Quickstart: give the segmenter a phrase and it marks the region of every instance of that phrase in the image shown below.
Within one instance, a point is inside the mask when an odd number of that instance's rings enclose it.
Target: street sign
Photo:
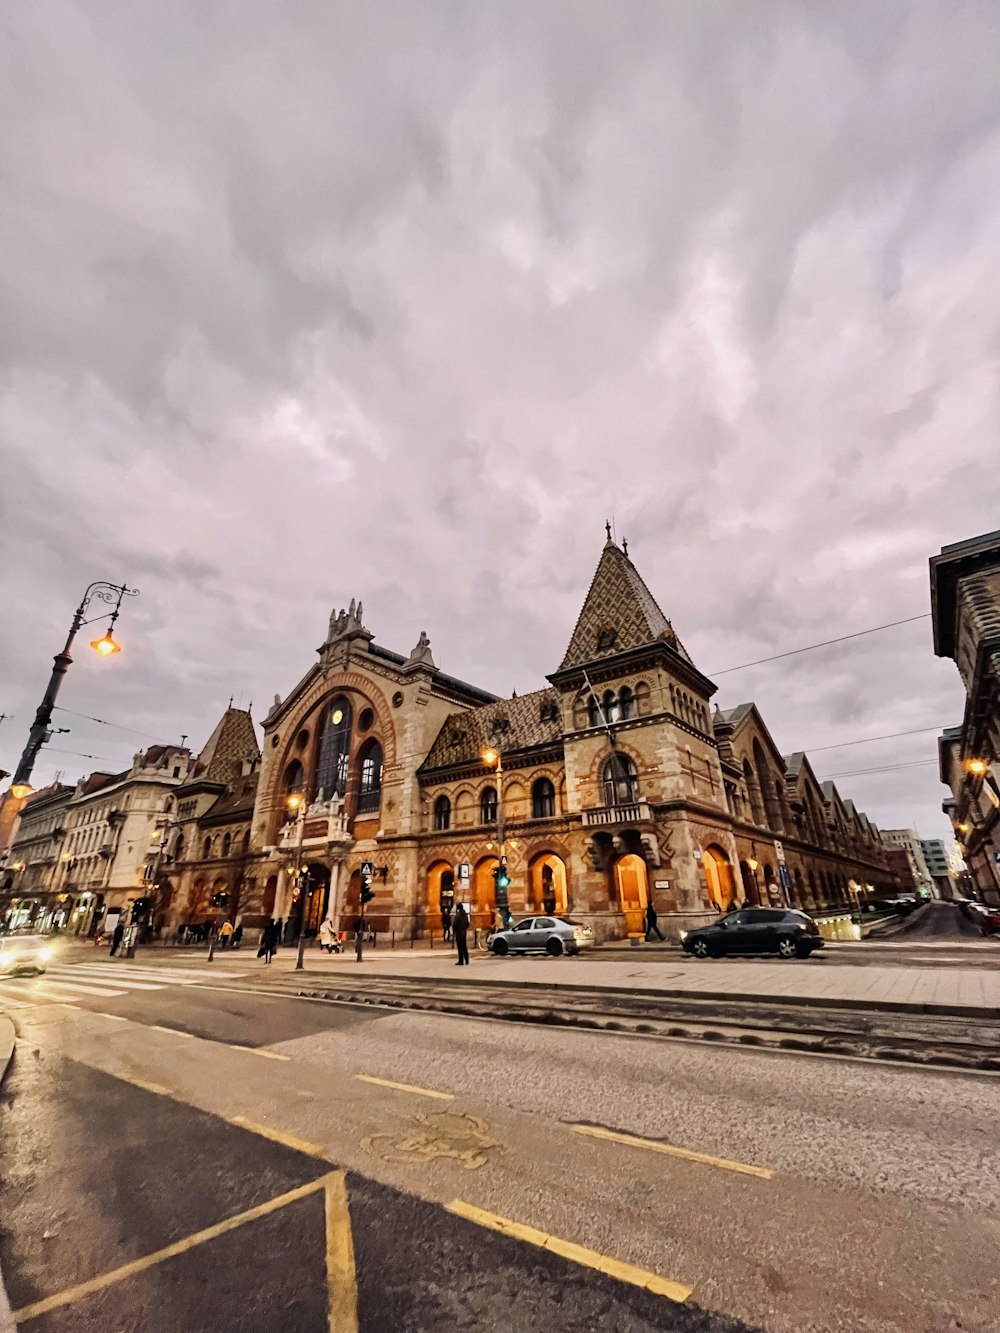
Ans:
[[[775,839],[774,846],[777,860],[781,866],[785,861],[785,856],[782,843]]]
[[[375,870],[373,862],[367,860],[362,862],[360,869],[361,876],[373,877]]]
[[[470,863],[460,863],[457,868],[457,876],[460,883],[464,886],[468,886],[471,879],[471,867]]]
[[[792,886],[791,876],[786,864],[783,861],[779,866],[779,875],[782,886],[787,890],[790,890]]]

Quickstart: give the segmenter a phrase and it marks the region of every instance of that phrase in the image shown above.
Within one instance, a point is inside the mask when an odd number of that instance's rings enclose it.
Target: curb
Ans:
[[[863,1011],[980,1019],[995,1021],[1000,1020],[1000,1008],[979,1006],[874,1000],[845,997],[775,995],[747,992],[690,990],[679,988],[586,985],[577,983],[524,981],[503,981],[499,978],[490,978],[492,984],[506,984],[525,991],[567,993],[605,993],[611,996],[628,995],[697,1001],[761,1004],[793,1008],[845,1009]],[[431,981],[446,988],[476,986],[476,981],[467,982],[436,977],[430,978],[401,973],[388,975],[384,978],[426,984]],[[327,980],[343,974],[337,969],[328,974]],[[347,983],[349,973],[343,977]]]

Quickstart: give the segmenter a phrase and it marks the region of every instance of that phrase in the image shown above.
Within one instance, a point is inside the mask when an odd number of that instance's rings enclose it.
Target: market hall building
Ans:
[[[327,915],[349,930],[359,914],[362,865],[369,862],[376,897],[365,912],[372,928],[405,940],[440,933],[442,908],[465,900],[477,925],[489,925],[497,904],[497,860],[502,850],[511,882],[506,896],[512,914],[559,913],[591,923],[599,940],[639,933],[649,900],[669,935],[706,921],[736,902],[800,906],[819,915],[842,913],[864,894],[894,890],[878,829],[830,784],[819,784],[805,755],[781,756],[753,704],[712,713],[713,683],[697,668],[626,552],[608,537],[564,656],[542,689],[504,700],[439,670],[425,633],[406,657],[376,644],[359,603],[332,616],[317,660],[285,699],[277,697],[266,718],[242,911],[245,926],[305,915],[311,933]],[[302,816],[290,818],[288,797],[302,797]]]

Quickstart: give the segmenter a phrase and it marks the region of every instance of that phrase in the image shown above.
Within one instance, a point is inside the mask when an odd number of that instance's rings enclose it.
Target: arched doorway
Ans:
[[[554,854],[546,852],[534,858],[529,867],[530,900],[527,905],[529,911],[551,915],[563,915],[567,910],[567,887],[565,866],[561,858]]]
[[[748,862],[744,860],[740,862],[740,870],[744,891],[744,901],[755,906],[760,904],[760,894],[755,875]]]
[[[315,938],[324,919],[328,908],[330,881],[331,877],[329,868],[323,864],[318,863],[309,866],[305,879],[306,896],[305,913],[305,932],[308,938]]]
[[[647,867],[643,858],[634,853],[619,858],[614,867],[615,883],[620,909],[625,916],[627,930],[629,934],[641,934],[644,929],[644,913],[649,900],[649,888]]]
[[[496,904],[496,889],[494,873],[499,867],[498,857],[492,856],[481,859],[474,867],[472,883],[472,900],[470,904],[471,917],[475,925],[486,928],[492,925]]]
[[[277,892],[277,886],[278,880],[277,875],[273,874],[268,877],[265,885],[262,904],[264,918],[271,919],[273,916],[275,903]]]
[[[724,852],[718,846],[711,846],[703,852],[702,860],[708,896],[718,911],[724,913],[736,897],[736,888],[730,864]]]

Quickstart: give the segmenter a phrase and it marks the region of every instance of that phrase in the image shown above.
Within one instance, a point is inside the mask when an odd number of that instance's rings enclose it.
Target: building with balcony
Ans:
[[[65,927],[69,915],[68,898],[56,892],[66,823],[66,811],[74,789],[71,785],[56,782],[27,796],[20,805],[19,820],[4,870],[0,874],[0,918],[10,930],[26,929],[44,931],[54,926]]]
[[[510,880],[505,903],[515,913],[567,913],[590,922],[601,939],[638,933],[649,901],[674,934],[741,902],[786,903],[829,913],[848,909],[861,893],[893,890],[878,829],[830,784],[819,784],[804,753],[782,757],[753,703],[712,714],[713,683],[698,669],[626,552],[609,537],[562,660],[541,689],[504,700],[439,670],[424,633],[408,657],[377,645],[358,605],[332,616],[317,662],[267,716],[252,835],[255,891],[243,900],[254,922],[305,914],[312,928],[327,914],[350,926],[358,913],[362,864],[369,862],[376,896],[367,913],[373,927],[410,938],[441,930],[441,910],[463,899],[480,926],[493,920],[501,855]],[[302,796],[304,814],[292,822],[287,809],[289,795]]]
[[[966,703],[961,725],[945,730],[938,743],[940,776],[951,792],[942,807],[952,822],[961,851],[978,896],[991,903],[1000,903],[1000,531],[946,546],[929,561],[935,653],[954,660],[966,690]]]

